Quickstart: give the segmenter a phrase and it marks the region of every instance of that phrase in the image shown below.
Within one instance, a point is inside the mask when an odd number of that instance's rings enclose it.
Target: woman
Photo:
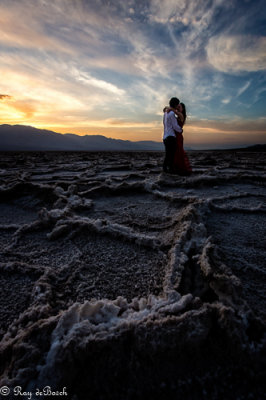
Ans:
[[[176,148],[174,160],[174,171],[180,175],[189,175],[192,173],[192,169],[190,165],[188,157],[183,147],[184,138],[182,133],[177,133],[176,131]],[[186,108],[184,103],[180,103],[177,108],[177,112],[178,124],[182,129],[184,125],[186,120]]]
[[[175,132],[176,136],[176,147],[174,159],[174,164],[173,168],[175,173],[179,175],[189,175],[192,173],[192,169],[190,165],[188,157],[183,147],[183,141],[184,141],[182,133]],[[184,103],[180,103],[177,107],[177,109],[173,110],[177,116],[179,126],[180,126],[182,129],[184,125],[186,120],[186,108]],[[171,108],[167,107],[163,110],[168,112],[172,110]]]

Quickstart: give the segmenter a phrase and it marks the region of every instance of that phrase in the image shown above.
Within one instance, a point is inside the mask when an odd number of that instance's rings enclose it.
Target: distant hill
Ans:
[[[163,142],[147,141],[142,141],[134,142],[126,140],[119,140],[113,139],[100,135],[89,135],[81,136],[74,134],[62,134],[47,130],[43,130],[31,127],[32,126],[14,125],[8,125],[0,125],[0,151],[145,151],[160,151],[164,149]]]
[[[250,146],[243,148],[237,150],[243,151],[258,152],[266,152],[266,144],[257,144],[255,145]]]

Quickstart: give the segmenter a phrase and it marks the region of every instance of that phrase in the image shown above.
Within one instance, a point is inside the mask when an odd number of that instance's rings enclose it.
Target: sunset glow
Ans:
[[[174,95],[187,105],[188,119],[184,131],[186,145],[192,148],[205,148],[239,146],[266,142],[266,9],[264,1],[236,0],[225,2],[218,0],[153,0],[135,1],[79,0],[75,1],[63,0],[0,0],[0,124],[29,125],[62,133],[97,134],[127,140],[149,140],[162,141],[162,109]]]

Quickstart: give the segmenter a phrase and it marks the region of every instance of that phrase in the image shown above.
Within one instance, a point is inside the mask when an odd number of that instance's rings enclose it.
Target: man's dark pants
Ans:
[[[173,136],[168,136],[167,138],[163,140],[165,148],[165,157],[163,165],[163,168],[164,172],[173,172],[174,159],[176,147],[176,138]]]

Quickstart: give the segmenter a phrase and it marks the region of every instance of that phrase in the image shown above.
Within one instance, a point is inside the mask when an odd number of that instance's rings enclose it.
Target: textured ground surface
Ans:
[[[47,385],[58,391],[67,386],[69,399],[183,399],[264,399],[266,345],[266,296],[265,292],[266,272],[265,259],[266,237],[265,230],[266,222],[265,153],[223,152],[193,152],[189,154],[194,173],[189,177],[170,176],[161,172],[163,153],[2,153],[0,159],[0,366],[1,385],[10,388],[11,394],[2,398],[19,398],[11,393],[16,385],[31,393]]]

